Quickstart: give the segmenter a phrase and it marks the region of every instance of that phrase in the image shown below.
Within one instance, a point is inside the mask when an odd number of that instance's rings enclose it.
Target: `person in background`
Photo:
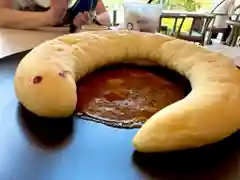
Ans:
[[[54,26],[62,23],[63,19],[65,16],[68,9],[69,0],[50,0],[50,8],[44,11],[39,11],[38,7],[37,0],[0,0],[0,27],[12,28],[19,29],[34,29],[47,26]],[[102,1],[103,0],[99,0],[96,9],[97,17],[97,21],[103,25],[109,25],[110,19],[108,13]],[[73,23],[78,28],[88,23],[88,13],[84,12],[78,14],[74,19]]]
[[[222,44],[225,44],[228,37],[231,31],[231,27],[228,25],[226,23],[227,20],[231,19],[231,17],[236,7],[240,4],[240,0],[225,0],[215,9],[214,13],[218,13],[227,14],[224,16],[216,16],[215,23],[214,22],[214,27],[219,28],[224,28],[225,30],[222,37]],[[218,35],[218,33],[213,33],[211,38],[214,39],[216,39]]]

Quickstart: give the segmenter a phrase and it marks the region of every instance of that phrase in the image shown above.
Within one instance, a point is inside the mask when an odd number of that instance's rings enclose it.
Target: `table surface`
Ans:
[[[43,28],[36,30],[20,30],[6,29],[0,28],[0,57],[2,57],[15,53],[30,49],[45,41],[67,33],[68,33],[68,28],[50,28],[45,27],[47,28]]]
[[[170,10],[163,10],[161,16],[166,17],[179,17],[183,16],[188,17],[210,17],[215,16],[211,14],[211,13],[199,11],[193,12],[186,11]]]
[[[23,52],[18,54],[0,59],[0,165],[0,180],[77,180],[81,179],[98,180],[141,180],[139,179],[154,180],[159,179],[166,180],[240,180],[240,135],[237,133],[225,140],[216,144],[198,149],[179,152],[155,154],[142,154],[135,151],[131,142],[138,129],[118,129],[95,123],[82,120],[76,117],[55,120],[38,118],[27,111],[19,105],[14,92],[13,79],[16,67],[21,58],[27,53]],[[53,38],[64,32],[62,31],[52,32],[4,30],[0,29],[1,56],[3,56],[31,48],[46,40]]]
[[[27,111],[19,105],[14,92],[13,80],[15,69],[19,61],[26,53],[21,53],[0,60],[0,135],[0,180],[77,180],[81,179],[92,180],[173,180],[240,180],[240,134],[237,133],[225,140],[213,145],[188,151],[154,154],[142,154],[135,151],[131,142],[138,129],[120,129],[109,127],[105,125],[92,122],[85,121],[76,117],[72,117],[64,119],[45,119],[37,117]]]
[[[22,30],[6,29],[0,28],[0,58],[9,55],[26,50],[30,49],[34,47],[47,40],[49,40],[64,34],[68,33],[68,28],[60,28],[44,27],[46,28],[41,28],[38,30]],[[236,54],[236,48],[229,47],[220,45],[216,48],[213,48],[216,46],[208,46],[210,50],[219,52],[219,48],[221,51],[221,53],[231,57]],[[237,55],[238,56],[240,57],[240,50]],[[231,52],[234,50],[234,53]]]

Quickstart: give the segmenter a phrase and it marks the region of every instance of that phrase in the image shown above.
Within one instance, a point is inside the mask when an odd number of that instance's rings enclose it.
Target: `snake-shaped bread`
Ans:
[[[133,144],[136,149],[141,152],[157,152],[179,150],[190,148],[194,148],[217,142],[229,136],[235,132],[240,128],[240,72],[227,57],[210,51],[185,41],[153,34],[121,30],[123,31],[105,31],[85,32],[65,35],[43,43],[35,48],[24,57],[17,68],[15,76],[15,88],[16,94],[20,102],[30,111],[40,116],[53,117],[63,117],[71,115],[75,109],[77,100],[76,89],[76,82],[85,75],[103,66],[122,62],[126,61],[134,63],[139,63],[139,59],[147,59],[174,70],[187,77],[191,84],[192,90],[185,98],[174,103],[161,110],[151,117],[139,130],[133,140]]]

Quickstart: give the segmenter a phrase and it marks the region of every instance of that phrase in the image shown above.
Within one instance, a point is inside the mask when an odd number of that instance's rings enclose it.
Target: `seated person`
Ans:
[[[62,23],[63,19],[65,16],[68,8],[69,0],[50,0],[50,8],[48,8],[44,11],[40,11],[35,7],[40,7],[35,0],[0,0],[0,27],[12,28],[19,29],[35,29],[40,27],[49,26],[54,26]],[[102,1],[103,0],[99,0],[96,8],[97,18],[98,22],[104,25],[108,25],[110,20],[109,21],[109,16],[107,11]],[[75,26],[79,28],[83,25],[88,23],[88,12],[79,13],[75,18],[73,22]]]

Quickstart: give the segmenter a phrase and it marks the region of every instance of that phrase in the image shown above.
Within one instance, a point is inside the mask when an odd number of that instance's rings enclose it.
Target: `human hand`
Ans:
[[[51,6],[47,13],[49,14],[49,17],[50,25],[55,25],[62,22],[63,19],[66,14],[68,7],[69,0],[51,0]]]
[[[74,19],[73,23],[77,28],[81,28],[81,26],[88,24],[89,24],[89,12],[86,11],[82,13],[81,12],[76,15]]]

